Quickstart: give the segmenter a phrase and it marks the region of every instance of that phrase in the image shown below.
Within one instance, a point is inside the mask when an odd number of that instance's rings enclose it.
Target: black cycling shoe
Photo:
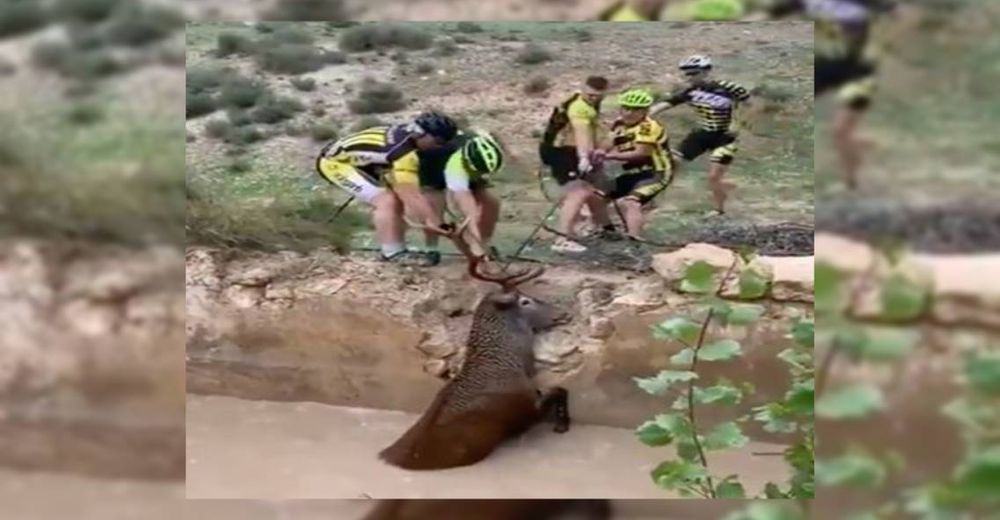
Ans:
[[[385,262],[393,263],[398,265],[409,266],[420,266],[424,265],[425,260],[422,254],[407,250],[404,250],[389,256],[380,253],[380,259]]]
[[[421,266],[426,267],[431,267],[439,265],[441,261],[441,253],[438,251],[429,251],[422,254],[423,258],[423,263],[422,261]]]

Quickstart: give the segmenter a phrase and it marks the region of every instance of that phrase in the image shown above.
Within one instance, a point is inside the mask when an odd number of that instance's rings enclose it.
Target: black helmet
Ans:
[[[440,140],[446,142],[452,140],[456,135],[458,130],[457,125],[454,120],[447,116],[438,112],[430,111],[421,114],[415,118],[414,123],[427,134]]]

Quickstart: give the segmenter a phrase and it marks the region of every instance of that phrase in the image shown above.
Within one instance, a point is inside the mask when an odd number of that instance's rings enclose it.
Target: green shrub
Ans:
[[[160,63],[170,66],[178,66],[183,67],[186,63],[186,53],[184,45],[166,45],[161,48],[158,53],[158,56]]]
[[[48,60],[51,65],[46,65],[55,70],[63,77],[87,80],[92,80],[108,76],[123,71],[125,67],[108,50],[100,49],[76,52],[66,47],[60,55],[59,47],[46,45],[44,49],[36,47],[34,59],[38,62]]]
[[[423,50],[431,47],[434,40],[433,35],[416,27],[406,25],[380,24],[369,23],[353,27],[343,32],[338,40],[339,48],[346,52],[362,52],[395,47],[412,50]]]
[[[314,141],[322,142],[327,141],[331,141],[337,138],[338,133],[336,128],[332,125],[329,124],[317,123],[310,128],[310,135]]]
[[[66,116],[68,121],[73,124],[82,126],[87,125],[91,125],[101,120],[104,116],[104,112],[100,106],[92,103],[80,103],[72,106]]]
[[[516,57],[517,62],[524,65],[533,65],[543,63],[553,59],[553,55],[547,48],[535,43],[527,43],[518,53]]]
[[[188,95],[216,91],[233,73],[231,69],[224,68],[213,66],[200,65],[188,69],[186,77],[186,90]]]
[[[375,127],[384,126],[387,124],[377,117],[369,116],[365,116],[358,119],[351,127],[351,132],[356,132]]]
[[[407,104],[402,91],[390,84],[369,79],[364,80],[356,97],[348,102],[349,109],[356,114],[388,113],[402,110]]]
[[[244,158],[236,158],[227,165],[226,170],[229,173],[236,174],[240,174],[248,172],[252,170],[253,164],[251,160]]]
[[[593,40],[593,35],[588,29],[577,28],[572,30],[573,35],[575,40],[579,42],[589,42]]]
[[[268,20],[311,21],[322,21],[339,22],[348,20],[351,16],[349,11],[342,0],[280,0],[274,8],[261,14],[262,18]]]
[[[104,35],[97,26],[79,23],[72,23],[67,26],[67,34],[71,48],[78,50],[90,50],[99,48],[105,46],[107,42]]]
[[[217,57],[224,57],[236,54],[239,55],[248,55],[253,53],[254,49],[253,42],[247,37],[240,32],[227,31],[219,34],[217,38],[217,47],[215,53]]]
[[[795,97],[794,89],[789,85],[783,83],[771,81],[765,81],[751,89],[751,94],[771,101],[780,102],[787,102]]]
[[[57,16],[63,19],[76,20],[93,23],[102,21],[110,17],[115,10],[122,2],[121,0],[59,0],[55,5],[53,11]]]
[[[298,101],[292,98],[271,95],[266,97],[251,111],[250,116],[254,122],[265,124],[274,124],[291,118],[306,108]]]
[[[276,46],[263,46],[256,56],[258,65],[264,70],[278,74],[302,74],[318,70],[323,67],[326,56],[322,55],[316,48],[310,45],[292,44],[285,44]]]
[[[248,111],[237,108],[231,108],[227,110],[227,119],[235,126],[240,127],[249,125],[253,123],[253,120]]]
[[[308,31],[293,25],[284,25],[273,32],[261,43],[267,45],[290,44],[312,44],[315,40],[314,36]]]
[[[251,126],[236,127],[225,139],[227,143],[240,145],[245,144],[249,144],[261,141],[265,139],[265,136],[258,128]]]
[[[60,41],[55,41],[48,40],[38,42],[32,49],[32,59],[35,64],[46,68],[59,69],[69,60],[70,56],[73,52],[69,45]]]
[[[347,56],[343,53],[338,51],[332,50],[326,50],[322,52],[322,60],[325,64],[334,65],[343,64],[347,62]]]
[[[458,44],[468,44],[475,43],[475,40],[467,36],[459,34],[452,37],[453,41]]]
[[[307,134],[309,130],[305,125],[301,124],[290,123],[286,124],[284,130],[286,135],[293,137],[301,137]]]
[[[204,130],[206,136],[215,139],[225,139],[235,131],[235,127],[228,121],[223,119],[213,119],[206,124]]]
[[[278,22],[274,22],[262,21],[258,22],[254,25],[254,29],[258,32],[262,34],[269,34],[274,32],[285,25],[285,24]]]
[[[215,100],[210,94],[205,93],[189,94],[186,97],[186,118],[192,119],[206,115],[214,112],[217,108]]]
[[[309,78],[292,78],[291,83],[293,87],[300,91],[306,92],[310,92],[316,90],[316,83],[315,79]]]
[[[139,3],[129,3],[124,8],[117,10],[115,16],[110,20],[106,33],[109,41],[116,44],[131,46],[144,46],[164,39],[179,29],[183,29],[185,22],[183,14],[174,9],[159,5],[150,5]]]
[[[433,53],[438,56],[445,57],[454,55],[459,52],[459,47],[453,39],[443,39],[437,41],[435,44]]]
[[[31,32],[44,26],[47,22],[46,14],[39,2],[35,0],[5,0],[0,5],[0,38],[9,37]]]
[[[523,90],[526,94],[535,95],[547,92],[551,86],[550,80],[543,76],[536,76],[530,80],[524,85]]]
[[[465,33],[480,33],[484,31],[483,27],[478,23],[466,21],[462,21],[457,23],[455,28],[458,32]]]
[[[409,63],[409,54],[405,51],[401,50],[397,50],[397,51],[390,55],[390,60],[398,64],[403,65]]]
[[[428,62],[422,62],[417,64],[414,68],[414,72],[418,74],[425,75],[433,73],[435,69],[434,65]]]
[[[313,116],[319,117],[324,117],[327,113],[327,109],[322,105],[316,105],[312,106],[311,112]]]
[[[219,101],[222,106],[229,106],[243,108],[248,108],[254,106],[268,91],[266,86],[261,82],[240,76],[233,76],[225,81],[222,87],[220,94]]]

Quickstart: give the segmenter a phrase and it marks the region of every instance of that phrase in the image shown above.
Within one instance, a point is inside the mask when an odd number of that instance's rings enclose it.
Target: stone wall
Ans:
[[[64,470],[112,476],[182,479],[184,468],[184,373],[181,347],[184,310],[180,283],[183,265],[179,250],[166,248],[131,249],[33,241],[0,241],[0,314],[5,320],[0,332],[0,465],[18,468]]]
[[[308,400],[344,405],[422,411],[446,377],[460,366],[472,311],[486,286],[467,279],[464,264],[455,263],[428,270],[400,268],[358,258],[323,254],[234,255],[206,249],[190,249],[187,254],[188,391],[259,399]],[[552,268],[524,290],[531,295],[573,311],[573,323],[541,336],[536,343],[536,358],[543,384],[561,383],[571,391],[571,413],[578,421],[631,428],[670,405],[639,391],[632,377],[655,375],[682,346],[652,339],[650,326],[669,317],[690,312],[698,300],[674,289],[684,265],[696,258],[729,265],[733,257],[730,251],[706,245],[695,245],[654,259],[654,273],[642,274]],[[758,262],[773,278],[764,318],[753,327],[711,332],[742,338],[746,354],[738,361],[710,368],[703,378],[726,377],[755,384],[756,390],[746,407],[776,398],[786,390],[787,372],[775,355],[789,344],[786,335],[794,318],[811,315],[812,258],[762,258]]]

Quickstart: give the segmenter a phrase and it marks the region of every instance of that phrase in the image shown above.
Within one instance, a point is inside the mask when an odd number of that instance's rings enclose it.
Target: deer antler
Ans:
[[[503,276],[482,272],[480,268],[484,257],[473,253],[469,244],[463,236],[465,230],[472,220],[467,218],[452,232],[431,226],[415,223],[404,217],[404,221],[411,227],[428,231],[447,237],[452,240],[456,247],[469,260],[468,271],[471,277],[478,280],[500,284],[505,292],[513,290],[517,286],[536,278],[544,272],[544,268],[527,269]]]

